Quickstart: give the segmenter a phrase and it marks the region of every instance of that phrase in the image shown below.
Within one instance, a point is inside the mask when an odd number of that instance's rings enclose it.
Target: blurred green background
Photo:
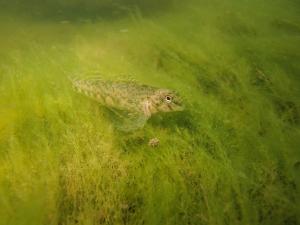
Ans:
[[[201,225],[246,224],[295,225],[300,223],[300,128],[300,4],[298,0],[253,1],[241,0],[191,0],[187,1],[171,0],[87,0],[8,1],[0,0],[0,224],[6,225],[25,224],[31,225],[52,224],[70,225],[77,224],[121,224],[170,225],[197,224]],[[142,130],[128,134],[119,133],[113,127],[106,110],[94,102],[73,92],[67,77],[71,75],[83,76],[98,72],[103,78],[113,80],[133,79],[140,83],[177,90],[183,96],[186,104],[186,112],[154,116]],[[158,137],[161,143],[157,149],[147,146],[148,139]]]

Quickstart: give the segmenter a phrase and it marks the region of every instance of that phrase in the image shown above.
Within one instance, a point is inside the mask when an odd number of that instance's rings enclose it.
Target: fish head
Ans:
[[[181,97],[180,97],[178,93],[172,90],[166,89],[160,89],[155,92],[154,96],[152,96],[154,100],[154,106],[157,112],[167,112],[180,111],[184,110],[183,102]]]

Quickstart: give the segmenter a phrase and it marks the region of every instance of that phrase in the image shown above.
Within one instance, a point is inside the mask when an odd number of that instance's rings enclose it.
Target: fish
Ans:
[[[143,127],[149,118],[158,113],[164,113],[184,110],[183,101],[179,94],[176,91],[164,88],[159,88],[142,84],[132,81],[116,81],[104,80],[100,78],[88,78],[86,79],[70,79],[73,87],[75,91],[84,95],[113,111],[119,120],[119,125],[117,125],[117,129],[124,131],[132,131]]]

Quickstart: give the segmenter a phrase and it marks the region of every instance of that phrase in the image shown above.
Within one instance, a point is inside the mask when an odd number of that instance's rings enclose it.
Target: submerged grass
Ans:
[[[173,8],[152,16],[148,11],[147,17],[136,9],[127,17],[120,17],[116,20],[56,20],[27,17],[1,13],[1,19],[0,58],[0,224],[167,224],[283,224],[290,225],[299,223],[300,159],[299,100],[300,44],[299,3],[295,1],[250,1],[216,1],[191,1],[184,6],[173,4]],[[129,134],[122,134],[114,130],[105,110],[92,101],[73,93],[68,80],[68,75],[98,73],[108,79],[134,79],[141,83],[175,89],[184,96],[187,110],[182,113],[154,116],[142,130]],[[158,137],[161,143],[159,148],[153,149],[147,145],[148,139]]]

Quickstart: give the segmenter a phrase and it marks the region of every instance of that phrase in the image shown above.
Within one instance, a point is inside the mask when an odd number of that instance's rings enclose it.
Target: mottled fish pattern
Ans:
[[[126,122],[126,126],[122,126],[122,130],[133,130],[142,127],[153,114],[160,112],[166,112],[179,111],[183,110],[182,101],[178,94],[174,91],[167,89],[162,89],[144,85],[140,85],[134,82],[118,81],[109,81],[96,78],[91,79],[71,79],[73,86],[76,91],[85,95],[105,106],[111,109],[115,109],[123,113]]]

